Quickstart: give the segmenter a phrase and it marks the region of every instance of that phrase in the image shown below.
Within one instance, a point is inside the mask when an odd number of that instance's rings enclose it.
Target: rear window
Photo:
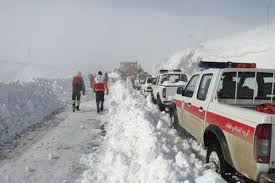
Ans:
[[[166,81],[170,83],[178,83],[180,81],[187,82],[187,78],[185,74],[165,74],[167,75],[163,75],[161,80],[161,84],[162,84]]]
[[[270,100],[271,98],[274,94],[274,89],[272,92],[272,87],[274,88],[274,81],[273,73],[271,72],[225,72],[222,77],[220,82],[219,85],[217,93],[219,98],[224,99],[253,99]]]
[[[154,79],[155,78],[148,78],[147,81],[147,83],[153,83]]]

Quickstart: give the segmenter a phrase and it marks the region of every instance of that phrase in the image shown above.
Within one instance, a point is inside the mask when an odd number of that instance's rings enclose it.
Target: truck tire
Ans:
[[[166,105],[162,104],[159,93],[157,95],[157,103],[159,107],[160,110],[163,111],[165,110],[165,106]]]
[[[175,108],[177,107],[173,108],[173,112],[171,116],[172,124],[173,128],[177,130],[179,134],[183,134],[184,133],[183,129],[180,125],[179,123],[177,109]]]
[[[224,157],[221,148],[219,144],[214,144],[207,147],[206,163],[211,163],[211,169],[215,171],[221,175],[222,177],[228,179],[227,174],[229,171],[229,167],[228,163],[224,160]]]
[[[157,104],[157,100],[155,98],[153,94],[153,92],[151,92],[152,100],[153,103],[156,104]]]

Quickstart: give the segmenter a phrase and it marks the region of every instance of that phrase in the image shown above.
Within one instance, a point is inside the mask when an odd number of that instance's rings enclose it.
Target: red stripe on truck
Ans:
[[[253,143],[254,137],[255,128],[235,120],[216,114],[212,112],[208,112],[204,110],[200,110],[200,108],[196,106],[192,105],[188,105],[188,103],[184,101],[184,109],[185,111],[190,113],[199,118],[200,122],[204,122],[205,116],[206,113],[206,119],[207,123],[212,124],[214,124],[218,126],[223,130],[246,141],[250,142],[248,143]],[[172,102],[173,102],[178,106],[176,107],[181,107],[181,105],[182,101],[173,98]]]
[[[181,107],[182,101],[176,99],[172,99],[172,102],[176,104],[177,107]]]
[[[225,131],[235,136],[237,136],[251,143],[253,143],[253,140],[255,128],[252,127],[245,124],[231,119],[217,114],[211,112],[207,112],[206,119],[209,124],[215,124],[221,128]]]
[[[192,105],[188,105],[188,103],[184,102],[184,110],[185,110],[191,113],[202,120],[206,119],[205,118],[205,110],[200,110],[200,108],[196,106]]]

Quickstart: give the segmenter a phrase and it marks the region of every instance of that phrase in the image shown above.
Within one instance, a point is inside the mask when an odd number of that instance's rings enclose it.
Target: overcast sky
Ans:
[[[85,72],[93,72],[97,70],[110,70],[121,61],[138,61],[147,71],[151,71],[153,65],[168,57],[174,53],[188,47],[193,47],[204,41],[220,37],[240,31],[245,31],[266,24],[267,6],[267,0],[150,0],[113,0],[107,1],[99,0],[8,0],[0,0],[0,64],[2,68],[8,63],[18,64],[22,62],[31,64],[37,67],[55,70],[67,74],[76,70],[81,70]],[[275,14],[275,6],[271,10],[271,17]],[[31,53],[28,58],[28,47]]]

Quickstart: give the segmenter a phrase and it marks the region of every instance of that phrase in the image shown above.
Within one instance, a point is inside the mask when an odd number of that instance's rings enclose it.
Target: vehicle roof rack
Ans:
[[[201,61],[198,63],[198,67],[203,69],[218,68],[222,69],[225,68],[256,68],[256,63],[239,63],[227,62],[223,62],[207,61]]]

